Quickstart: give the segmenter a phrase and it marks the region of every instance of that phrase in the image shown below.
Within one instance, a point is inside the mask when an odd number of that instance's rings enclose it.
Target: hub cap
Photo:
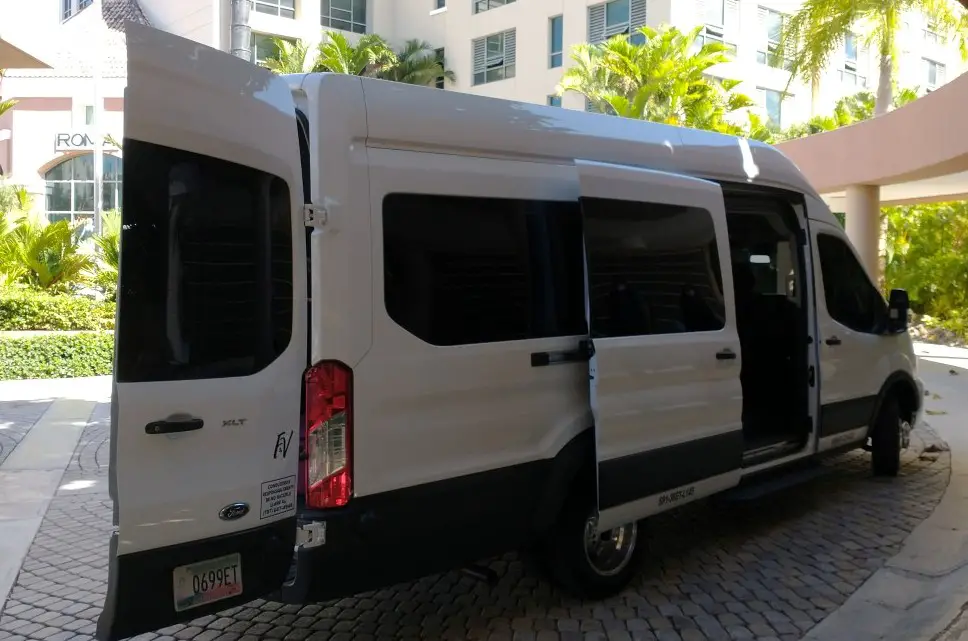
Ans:
[[[585,554],[591,568],[601,576],[611,576],[619,573],[628,565],[631,560],[637,541],[638,528],[635,522],[623,525],[602,533],[597,533],[597,523],[595,518],[587,520],[585,535]]]

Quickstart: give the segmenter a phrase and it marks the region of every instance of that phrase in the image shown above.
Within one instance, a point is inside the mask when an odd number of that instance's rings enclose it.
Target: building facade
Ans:
[[[739,88],[756,100],[764,117],[784,128],[805,120],[813,114],[828,114],[837,98],[865,89],[876,90],[878,59],[855,37],[848,38],[821,78],[818,92],[796,81],[782,100],[789,74],[774,53],[781,22],[801,6],[797,0],[253,0],[250,22],[254,57],[258,60],[272,54],[272,36],[318,44],[327,30],[339,30],[354,38],[365,33],[379,33],[397,48],[412,37],[431,43],[457,78],[444,89],[579,109],[584,108],[584,99],[577,95],[555,96],[562,72],[572,64],[568,52],[577,42],[594,42],[647,25],[671,24],[685,30],[701,26],[701,39],[720,41],[734,48],[735,60],[713,70],[716,75],[742,80]],[[124,20],[135,20],[228,52],[231,0],[40,0],[34,3],[0,0],[0,25],[5,33],[18,33],[18,42],[30,43],[29,52],[51,65],[49,70],[10,70],[0,82],[0,96],[19,103],[0,118],[0,169],[10,181],[27,186],[36,207],[53,219],[94,221],[93,147],[96,129],[105,135],[102,197],[104,210],[120,206],[120,151],[112,142],[123,138],[123,93],[126,82]],[[964,65],[954,44],[945,43],[917,13],[906,17],[900,45],[899,86],[931,91],[962,72]],[[95,60],[101,75],[95,83]]]

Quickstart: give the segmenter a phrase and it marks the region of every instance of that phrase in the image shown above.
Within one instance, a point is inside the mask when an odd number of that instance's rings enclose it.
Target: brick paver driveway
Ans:
[[[915,451],[906,453],[900,478],[892,480],[870,478],[868,455],[853,453],[827,463],[835,471],[815,482],[741,505],[703,502],[654,520],[650,557],[639,578],[624,594],[602,603],[583,603],[563,596],[532,575],[514,555],[491,562],[501,579],[492,588],[453,572],[339,601],[299,607],[259,601],[142,638],[234,641],[267,638],[292,640],[391,639],[582,639],[688,641],[739,639],[797,639],[838,606],[896,551],[905,537],[935,506],[947,484],[950,468],[948,452],[922,453],[924,444],[937,442],[931,430],[921,428],[914,439]],[[0,641],[26,638],[56,640],[91,638],[105,589],[108,535],[111,529],[111,502],[106,494],[108,406],[99,406],[83,436],[71,465],[34,542],[0,620]]]

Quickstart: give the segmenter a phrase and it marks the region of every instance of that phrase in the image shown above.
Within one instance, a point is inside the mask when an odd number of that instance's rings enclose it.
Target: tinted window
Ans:
[[[588,261],[592,337],[608,337],[718,330],[723,328],[725,319],[720,268],[713,221],[709,213],[704,209],[637,202],[601,199],[583,199],[585,210],[585,239]]]
[[[286,349],[291,338],[293,301],[291,221],[288,185],[280,179],[242,165],[134,140],[126,140],[123,220],[118,338],[117,375],[120,381],[149,381],[244,376],[262,369]]]
[[[397,324],[428,343],[445,346],[585,334],[581,224],[578,203],[408,194],[390,194],[384,200],[384,291],[387,313]]]
[[[829,315],[836,321],[853,330],[866,333],[880,333],[884,328],[887,318],[887,306],[882,296],[871,282],[866,272],[853,253],[850,247],[840,238],[825,234],[819,234],[817,238],[824,289],[825,301]]]

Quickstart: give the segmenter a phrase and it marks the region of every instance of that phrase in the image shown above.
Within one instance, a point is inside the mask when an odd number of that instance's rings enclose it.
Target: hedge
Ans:
[[[24,337],[0,337],[0,380],[25,379],[68,378],[112,374],[114,337],[112,332],[85,332],[73,334],[46,334]]]
[[[54,295],[34,290],[16,289],[1,289],[0,294],[0,331],[31,331],[38,330],[61,331],[96,330],[113,329],[115,317],[115,304],[108,301],[98,301],[87,297],[66,295]]]

